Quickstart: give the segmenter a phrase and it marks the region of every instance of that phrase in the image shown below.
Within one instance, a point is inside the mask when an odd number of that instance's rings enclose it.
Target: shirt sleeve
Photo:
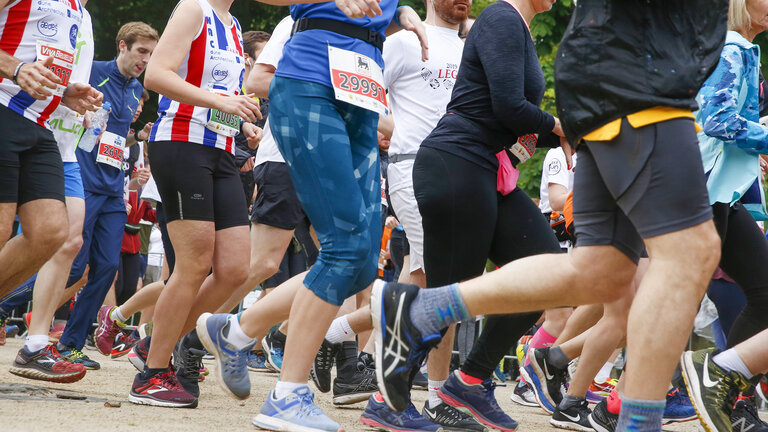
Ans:
[[[398,77],[402,74],[403,64],[403,60],[408,54],[403,52],[404,46],[401,36],[398,34],[404,31],[402,29],[401,31],[393,35],[386,39],[382,53],[385,66],[383,72],[384,87],[388,89],[395,83]]]
[[[559,184],[569,189],[570,183],[569,178],[570,174],[568,170],[563,152],[561,148],[549,150],[547,154],[542,168],[542,172],[546,172],[546,180],[548,184]]]
[[[270,65],[276,68],[283,54],[283,48],[285,44],[290,38],[294,20],[289,16],[287,16],[276,26],[271,36],[256,61],[257,64],[265,64]]]

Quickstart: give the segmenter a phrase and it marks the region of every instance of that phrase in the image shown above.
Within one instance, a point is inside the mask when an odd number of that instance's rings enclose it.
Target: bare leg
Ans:
[[[567,322],[573,311],[574,308],[566,307],[564,308],[559,308],[549,309],[545,311],[545,321],[542,326],[546,332],[556,338],[561,334],[565,327]]]
[[[306,276],[307,271],[291,278],[270,292],[244,312],[240,320],[240,324],[243,331],[248,337],[261,339],[267,333],[272,326],[285,320],[289,317],[289,313],[297,291],[303,287],[303,281]]]
[[[143,287],[127,300],[124,304],[120,306],[120,312],[125,317],[129,317],[138,312],[153,307],[159,298],[165,286],[164,281],[157,281]],[[144,317],[142,313],[142,322]]]
[[[603,315],[603,304],[594,304],[578,306],[571,315],[568,320],[565,327],[558,337],[553,346],[559,345],[583,333],[596,324]]]
[[[357,310],[363,309],[364,310],[369,311],[370,306],[371,290],[371,285],[364,290],[356,294],[356,302]],[[356,332],[358,340],[358,347],[359,349],[367,345],[368,341],[371,337],[372,333],[372,325],[370,328],[366,328],[359,332]],[[370,323],[370,314],[368,317]]]
[[[768,372],[768,330],[764,330],[756,335],[741,343],[734,347],[739,356],[750,371],[754,374],[764,373]]]

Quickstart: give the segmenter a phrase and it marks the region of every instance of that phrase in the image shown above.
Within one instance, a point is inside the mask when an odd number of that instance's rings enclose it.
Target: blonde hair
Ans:
[[[143,22],[130,22],[123,25],[118,32],[116,39],[116,44],[118,52],[120,51],[119,45],[120,41],[125,41],[128,50],[130,50],[134,42],[141,38],[147,39],[153,41],[159,41],[159,36],[157,31],[149,25]]]
[[[730,0],[728,14],[728,30],[741,31],[749,30],[751,27],[751,18],[747,9],[747,5],[746,4],[748,0]]]

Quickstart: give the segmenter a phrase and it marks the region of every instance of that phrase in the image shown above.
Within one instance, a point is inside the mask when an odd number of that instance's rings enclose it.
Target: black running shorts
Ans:
[[[215,229],[219,230],[249,224],[246,204],[239,175],[233,155],[223,150],[201,144],[177,141],[157,141],[149,143],[149,156],[153,176],[156,181],[167,223],[177,220],[194,220],[215,222]]]
[[[578,163],[574,183],[574,222],[578,246],[601,245],[613,245],[636,263],[644,250],[643,239],[682,230],[712,219],[702,162],[693,120],[689,118],[677,118],[634,129],[626,119],[622,120],[620,135],[610,141],[585,141],[578,147]]]
[[[251,222],[267,225],[286,230],[293,230],[305,216],[304,212],[293,185],[286,163],[268,161],[256,166],[253,172],[257,190],[257,195],[252,207]]]
[[[16,203],[20,205],[37,199],[54,199],[65,202],[63,164],[57,144],[51,131],[25,118],[3,105],[0,105],[0,203]]]

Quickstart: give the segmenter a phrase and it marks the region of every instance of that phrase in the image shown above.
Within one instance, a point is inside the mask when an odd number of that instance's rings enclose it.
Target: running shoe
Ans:
[[[596,405],[589,417],[589,423],[596,432],[615,432],[617,426],[619,415],[609,412],[607,406],[607,401],[605,400]]]
[[[99,370],[101,365],[97,362],[91,359],[79,349],[72,347],[64,347],[64,349],[58,350],[62,358],[72,363],[82,364],[86,369],[91,370]]]
[[[29,351],[26,346],[19,351],[10,369],[11,373],[22,377],[59,383],[72,383],[78,381],[84,377],[86,373],[86,367],[82,364],[74,364],[62,358],[54,345],[50,344],[37,351]]]
[[[283,342],[274,337],[273,332],[271,332],[261,340],[262,347],[267,358],[267,367],[274,371],[279,373],[282,367],[283,353],[284,346]]]
[[[419,413],[413,404],[409,402],[407,408],[402,412],[393,411],[385,402],[381,394],[377,393],[368,399],[368,403],[360,419],[362,423],[372,428],[379,430],[393,432],[403,432],[407,431],[420,432],[424,432],[445,431],[440,425],[432,422]]]
[[[111,319],[111,312],[117,307],[104,305],[99,310],[97,316],[97,327],[94,333],[94,341],[99,352],[106,356],[110,356],[115,342],[116,336],[125,325],[123,322]]]
[[[379,389],[385,402],[395,411],[404,411],[410,405],[410,390],[412,382],[429,350],[435,347],[442,338],[439,332],[423,338],[411,321],[410,308],[420,289],[415,285],[392,283],[376,280],[373,285],[371,301],[371,309],[375,340],[375,360]]]
[[[6,337],[9,338],[15,337],[19,332],[19,330],[20,330],[18,325],[9,325],[7,323],[5,327],[6,331]]]
[[[489,430],[486,426],[478,422],[470,415],[463,412],[444,402],[442,402],[434,408],[428,408],[429,403],[426,401],[422,411],[422,416],[431,422],[441,425],[444,431],[472,431],[485,432]]]
[[[310,374],[313,381],[318,390],[323,393],[328,393],[331,389],[331,370],[333,366],[336,355],[341,348],[341,344],[334,344],[324,339],[322,344],[314,360]]]
[[[494,371],[494,377],[499,381],[503,383],[507,381],[507,376],[503,369],[502,368],[504,360],[502,360],[496,367]]]
[[[600,402],[606,398],[604,397],[592,392],[591,390],[587,390],[586,395],[586,399],[588,403],[592,404],[596,404]]]
[[[62,323],[54,324],[51,329],[49,333],[49,342],[54,343],[58,343],[65,329],[66,325],[67,324]]]
[[[27,328],[28,330],[31,324],[31,319],[32,313],[30,312],[28,312],[23,314],[23,318],[25,322]]]
[[[768,376],[764,376],[760,380],[756,387],[756,394],[762,399],[764,403],[768,404]]]
[[[86,338],[84,346],[84,350],[94,351],[98,351],[98,349],[95,344],[93,336],[93,334],[90,334],[86,336]]]
[[[266,362],[266,358],[262,352],[257,352],[251,351],[248,355],[247,366],[249,370],[254,371],[263,371],[267,370]]]
[[[148,322],[150,323],[145,323],[140,325],[138,328],[139,334],[139,338],[142,339],[146,338],[150,336],[151,336],[153,327],[153,322]]]
[[[520,405],[530,407],[537,407],[539,406],[536,400],[535,396],[533,392],[530,388],[528,384],[521,380],[515,387],[510,397],[512,401]]]
[[[698,417],[689,397],[678,389],[674,388],[666,395],[666,404],[663,417],[663,424],[666,424],[678,422],[684,422],[694,420]]]
[[[586,399],[582,399],[578,404],[575,404],[563,409],[559,405],[555,410],[550,420],[550,424],[557,428],[571,430],[587,432],[592,432],[593,429],[589,421],[589,416],[591,412],[588,406]]]
[[[140,340],[128,335],[121,332],[120,333],[114,343],[111,353],[111,358],[114,359],[121,357],[129,353],[133,348]]]
[[[754,404],[747,400],[738,400],[731,416],[731,425],[734,432],[768,432],[768,423],[761,420]]]
[[[428,379],[426,375],[419,370],[414,376],[411,386],[412,389],[424,390],[428,390]]]
[[[499,406],[494,395],[496,385],[490,377],[478,384],[468,384],[462,379],[458,370],[450,374],[448,379],[438,391],[438,395],[442,400],[455,408],[469,413],[482,423],[500,431],[515,431],[519,424],[506,414]]]
[[[358,361],[360,362],[366,367],[370,369],[375,369],[375,363],[373,355],[370,354],[365,352],[361,351],[358,357]]]
[[[551,364],[547,359],[549,348],[531,348],[528,353],[528,357],[529,363],[521,369],[521,373],[533,391],[537,401],[541,408],[549,414],[553,414],[555,407],[559,404],[562,399],[562,389],[565,383],[567,370],[564,368],[557,368]]]
[[[281,399],[276,399],[274,390],[270,392],[259,414],[253,420],[254,425],[263,429],[281,431],[332,432],[344,432],[344,428],[324,414],[314,402],[314,395],[307,386],[302,386]]]
[[[606,380],[601,382],[593,380],[589,388],[589,390],[603,397],[607,397],[617,384],[618,380],[610,378]]]
[[[221,388],[232,397],[239,400],[247,399],[250,395],[251,385],[247,367],[248,355],[255,344],[255,340],[248,345],[240,349],[227,340],[224,334],[229,334],[230,323],[228,314],[216,314],[204,313],[197,319],[197,333],[206,350],[214,355],[216,362],[216,374]],[[200,359],[204,353],[200,351]]]
[[[143,379],[141,373],[137,374],[129,394],[129,401],[135,404],[150,405],[164,407],[187,408],[193,408],[197,407],[198,399],[185,390],[179,383],[173,371],[168,369],[167,371],[153,376],[147,379]]]
[[[376,381],[375,369],[366,368],[363,363],[358,363],[355,371],[351,374],[339,373],[333,383],[333,401],[334,405],[346,405],[364,401],[374,394],[378,392],[378,387]]]
[[[177,380],[185,390],[194,396],[199,397],[200,392],[199,388],[200,376],[200,369],[203,368],[202,358],[204,354],[204,350],[185,345],[187,338],[183,338],[175,345],[172,358]]]
[[[684,352],[681,358],[681,369],[691,401],[698,415],[702,425],[707,432],[727,431],[731,429],[731,416],[736,399],[739,393],[747,389],[750,384],[741,373],[733,371],[726,371],[712,361],[714,348],[691,352]]]
[[[145,366],[147,359],[151,341],[151,337],[146,337],[139,340],[139,341],[133,348],[128,355],[128,359],[131,364],[140,372],[142,372]]]

